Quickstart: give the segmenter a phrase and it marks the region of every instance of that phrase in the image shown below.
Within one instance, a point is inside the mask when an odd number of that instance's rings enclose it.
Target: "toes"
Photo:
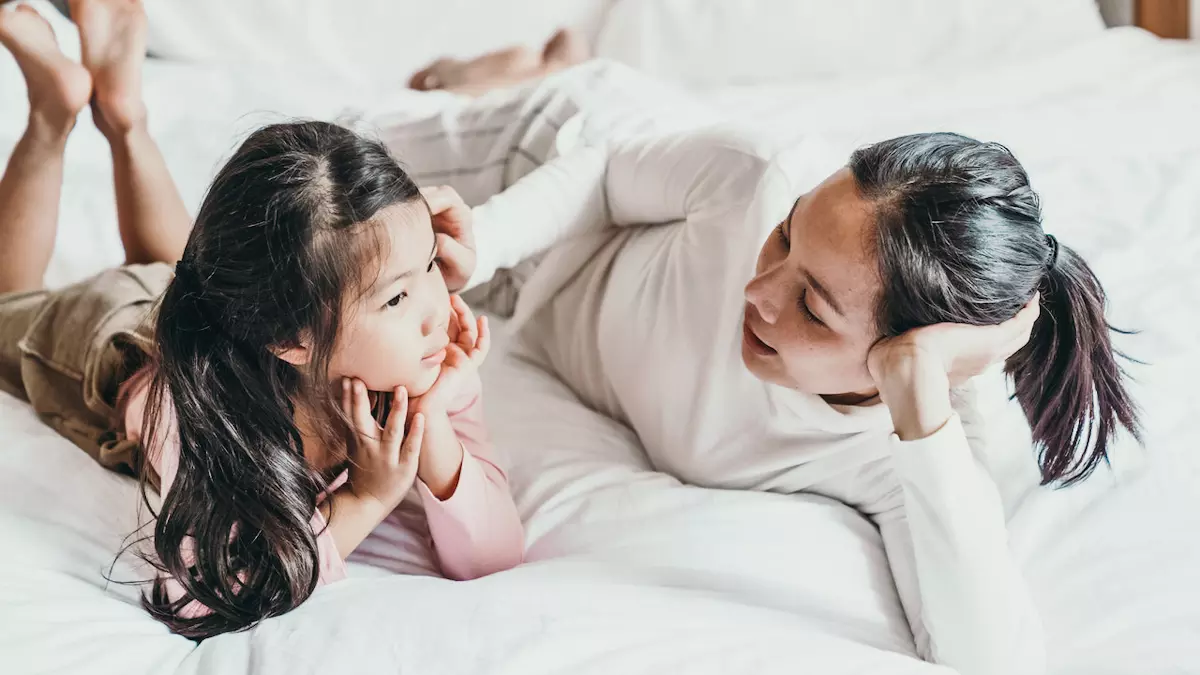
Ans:
[[[589,49],[586,41],[575,30],[563,28],[556,32],[547,42],[543,51],[543,60],[563,65],[574,65],[587,60],[590,56]]]
[[[422,91],[427,91],[436,89],[440,86],[438,79],[434,73],[432,68],[426,68],[414,74],[410,79],[408,86],[412,89]]]

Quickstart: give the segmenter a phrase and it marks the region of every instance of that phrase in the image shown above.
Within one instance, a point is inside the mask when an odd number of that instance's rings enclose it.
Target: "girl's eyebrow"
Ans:
[[[431,262],[435,259],[437,252],[437,242],[435,237],[429,257],[423,267],[419,268],[412,268],[388,278],[386,281],[382,280],[377,281],[370,294],[374,294],[400,280],[411,276],[419,269],[424,269]]]

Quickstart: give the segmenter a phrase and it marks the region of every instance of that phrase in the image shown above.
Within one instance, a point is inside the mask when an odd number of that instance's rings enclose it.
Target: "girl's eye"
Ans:
[[[429,265],[427,269],[427,273],[431,273],[435,267],[439,264],[440,260],[437,258],[433,258],[435,259],[431,259]]]
[[[399,305],[401,301],[407,298],[409,294],[405,291],[403,291],[392,298],[386,303],[386,307],[395,307]]]
[[[802,293],[798,302],[798,306],[807,320],[812,323],[819,325],[824,325],[822,321],[808,308],[806,301],[807,293],[807,288]]]
[[[790,242],[787,235],[787,229],[786,231],[787,222],[785,221],[776,227],[776,232],[779,237],[785,248],[790,247]]]

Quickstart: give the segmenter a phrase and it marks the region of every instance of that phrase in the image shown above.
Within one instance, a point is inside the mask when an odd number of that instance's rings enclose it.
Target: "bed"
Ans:
[[[350,580],[319,589],[300,609],[247,631],[195,643],[169,633],[138,606],[139,586],[120,583],[146,577],[134,558],[113,558],[138,521],[135,484],[103,469],[40,423],[26,405],[0,394],[0,658],[10,673],[140,674],[341,672],[486,673],[793,672],[930,674],[950,671],[917,660],[875,530],[852,510],[822,498],[705,490],[653,471],[629,430],[585,408],[553,377],[507,356],[502,336],[483,373],[489,424],[498,447],[508,455],[517,504],[527,525],[529,563],[514,570],[465,584],[404,572],[428,568],[427,554],[399,524],[388,520],[352,558]],[[1147,429],[1144,448],[1125,439],[1107,470],[1075,489],[1032,490],[1026,466],[999,475],[1010,513],[1011,547],[1036,598],[1047,632],[1049,672],[1059,675],[1132,675],[1200,672],[1200,457],[1194,440],[1192,384],[1200,380],[1200,273],[1200,47],[1158,40],[1136,29],[1087,29],[1056,48],[974,64],[970,73],[939,66],[878,75],[871,68],[809,77],[793,72],[755,82],[733,74],[691,95],[717,115],[753,123],[787,143],[817,140],[835,157],[864,142],[909,131],[949,129],[1005,142],[1023,159],[1044,199],[1047,228],[1089,258],[1109,290],[1114,324],[1142,331],[1120,345],[1147,365],[1132,367]],[[190,207],[195,208],[216,165],[243,133],[264,122],[295,116],[332,119],[346,107],[435,111],[448,97],[260,62],[229,65],[151,60],[145,72],[152,127]],[[69,145],[60,232],[47,283],[62,285],[120,261],[106,145],[85,118]],[[0,156],[15,143],[24,122],[22,85],[13,63],[0,55]],[[667,62],[627,52],[625,57],[678,82],[689,79]],[[71,52],[72,27],[59,19],[55,27]]]

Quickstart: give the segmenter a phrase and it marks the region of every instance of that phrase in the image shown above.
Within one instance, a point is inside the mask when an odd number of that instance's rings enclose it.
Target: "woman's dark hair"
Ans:
[[[896,336],[912,328],[944,322],[990,325],[1010,319],[1040,290],[1042,310],[1027,344],[1007,361],[1005,370],[1014,380],[1015,395],[1030,423],[1044,483],[1070,484],[1088,476],[1104,460],[1119,426],[1138,436],[1138,413],[1124,382],[1125,375],[1111,341],[1105,314],[1106,296],[1099,281],[1079,254],[1043,232],[1040,203],[1022,166],[1007,148],[946,132],[899,137],[854,152],[848,165],[863,195],[875,205],[877,222],[876,247],[883,287],[876,318],[882,335]]]
[[[294,414],[297,406],[324,414],[316,433],[340,448],[348,428],[329,394],[328,367],[345,303],[359,297],[380,251],[380,234],[368,222],[387,206],[420,200],[419,189],[382,145],[327,122],[301,122],[267,126],[250,135],[220,170],[203,201],[175,277],[162,298],[156,321],[157,353],[143,440],[164,437],[172,413],[178,424],[179,464],[173,483],[164,497],[154,530],[155,564],[181,584],[184,596],[172,600],[161,577],[143,604],[176,633],[196,639],[249,627],[264,618],[289,612],[312,594],[319,572],[316,538],[310,523],[318,496],[328,482],[306,462]],[[272,351],[304,343],[312,356],[303,369],[283,361]],[[193,600],[209,608],[207,613],[183,610]]]

